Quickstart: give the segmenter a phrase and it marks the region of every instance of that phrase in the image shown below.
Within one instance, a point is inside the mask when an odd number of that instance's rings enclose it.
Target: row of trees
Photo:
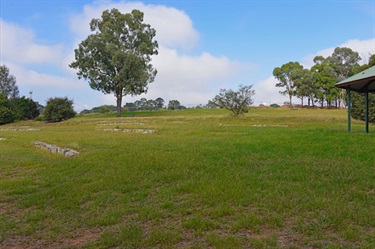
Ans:
[[[16,82],[16,78],[10,74],[9,69],[6,65],[1,65],[0,68],[0,125],[13,122],[16,120],[33,119],[40,115],[40,109],[38,103],[24,96],[20,97],[18,88]]]
[[[346,103],[345,100],[345,94],[342,90],[335,87],[335,84],[365,69],[370,66],[375,65],[375,56],[373,55],[369,58],[369,63],[361,66],[358,63],[361,59],[358,53],[349,48],[342,47],[337,47],[332,54],[326,58],[322,56],[316,56],[313,60],[315,64],[309,69],[304,68],[299,62],[291,62],[284,64],[280,67],[276,67],[273,71],[273,75],[279,82],[275,85],[284,89],[279,92],[288,96],[291,109],[292,107],[292,97],[296,97],[301,99],[301,105],[304,106],[304,99],[308,101],[307,106],[314,106],[318,101],[322,107],[325,102],[328,107],[334,106],[337,108]]]
[[[20,97],[18,88],[16,82],[16,77],[15,77],[9,73],[9,69],[5,64],[0,67],[0,124],[12,123],[16,120],[21,120],[34,119],[40,116],[41,112],[44,116],[40,119],[52,122],[57,122],[71,118],[75,116],[75,113],[73,107],[73,101],[66,98],[49,98],[45,107],[34,101],[30,98],[26,98],[25,96]]]

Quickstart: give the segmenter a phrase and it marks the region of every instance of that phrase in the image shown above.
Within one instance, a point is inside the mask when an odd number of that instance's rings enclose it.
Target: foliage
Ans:
[[[12,111],[12,107],[11,102],[7,97],[7,96],[1,93],[0,94],[0,125],[14,122],[15,118],[14,112]]]
[[[73,108],[73,100],[69,100],[69,99],[65,97],[66,98],[50,98],[47,102],[45,109],[43,113],[44,119],[45,121],[54,122],[60,122],[60,121],[69,119],[74,117],[76,114]]]
[[[294,96],[300,98],[302,107],[304,104],[304,98],[308,98],[308,105],[320,102],[322,108],[325,101],[330,108],[333,104],[339,108],[344,101],[344,95],[343,91],[335,87],[335,84],[344,79],[367,68],[371,65],[375,65],[375,57],[373,54],[369,60],[369,64],[360,66],[358,63],[360,60],[359,54],[349,48],[341,47],[337,47],[332,54],[332,55],[325,58],[319,55],[314,58],[314,64],[309,70],[304,68],[297,62],[291,62],[284,64],[280,67],[275,68],[273,72],[274,77],[279,81],[275,86],[284,88],[284,90],[279,93],[289,96],[289,103],[292,108],[292,97]]]
[[[30,99],[25,97],[25,96],[20,97],[22,98],[16,98],[11,100],[14,112],[15,112],[16,119],[20,120],[25,119],[33,119],[39,116],[40,115],[40,111],[37,103]]]
[[[114,112],[116,112],[117,108],[116,106],[112,105],[103,105],[92,108],[91,110],[86,109],[83,110],[79,113],[82,114],[99,113]]]
[[[109,107],[107,106],[101,106],[99,110],[100,113],[109,113],[111,111]]]
[[[16,79],[13,75],[9,74],[9,69],[6,65],[2,65],[1,67],[0,65],[0,94],[3,94],[9,98],[16,98],[19,96],[19,92],[18,88],[16,84]]]
[[[211,101],[213,102],[218,106],[222,108],[225,108],[229,110],[236,116],[245,113],[249,112],[248,111],[249,106],[253,103],[253,98],[252,98],[255,93],[255,90],[252,90],[252,85],[246,86],[240,85],[238,91],[234,91],[231,89],[227,90],[225,89],[221,89],[219,94],[215,96],[213,100]]]
[[[270,107],[274,108],[278,108],[281,106],[275,103],[274,103],[270,105]]]
[[[117,101],[117,117],[121,115],[122,98],[126,95],[138,95],[147,91],[147,85],[154,81],[157,72],[151,63],[151,56],[158,54],[158,43],[152,40],[157,32],[148,24],[143,23],[143,18],[144,14],[138,10],[134,10],[130,13],[124,14],[120,13],[116,8],[109,11],[107,10],[102,13],[101,19],[92,19],[90,25],[91,31],[96,33],[90,35],[83,41],[79,44],[79,48],[75,50],[75,61],[69,65],[77,70],[78,78],[83,78],[89,82],[91,88],[102,92],[106,94],[113,93]]]
[[[165,100],[163,98],[159,97],[156,99],[155,98],[156,106],[158,109],[164,108]]]
[[[177,110],[182,109],[182,107],[179,101],[177,100],[170,100],[168,104],[168,110]]]
[[[322,107],[325,99],[328,103],[328,106],[331,106],[331,101],[336,99],[340,97],[339,90],[334,86],[337,82],[334,76],[334,70],[329,62],[329,60],[321,56],[316,56],[314,59],[315,65],[311,69],[312,75],[312,79],[314,83],[315,89],[315,97],[321,100]]]
[[[364,94],[353,92],[351,94],[351,100],[352,104],[351,109],[351,116],[352,118],[360,120],[365,121],[365,99]],[[375,123],[375,95],[371,93],[370,92],[368,96],[369,98],[369,122]]]
[[[14,114],[10,109],[2,106],[0,106],[0,125],[1,125],[14,122],[15,119]]]
[[[273,71],[273,76],[279,81],[276,85],[276,87],[281,87],[286,89],[282,91],[280,91],[280,93],[284,95],[288,95],[289,97],[290,108],[292,108],[292,98],[296,93],[296,86],[300,84],[302,84],[303,74],[304,74],[303,67],[299,62],[290,62],[286,64],[284,64],[280,67],[276,67]]]
[[[334,77],[337,82],[344,80],[350,76],[353,75],[353,67],[357,65],[361,58],[358,53],[349,48],[343,47],[336,47],[332,55],[329,57],[327,59],[333,70],[332,76]]]

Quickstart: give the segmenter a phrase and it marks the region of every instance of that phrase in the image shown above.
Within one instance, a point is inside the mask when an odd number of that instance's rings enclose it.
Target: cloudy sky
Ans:
[[[72,0],[0,0],[0,65],[6,64],[16,78],[21,95],[29,96],[30,90],[34,100],[44,105],[49,97],[67,97],[74,100],[77,111],[105,104],[116,105],[114,95],[105,95],[90,88],[87,82],[78,79],[75,71],[67,67],[74,59],[74,49],[90,34],[89,23],[92,18],[99,18],[104,10],[116,8],[125,13],[137,8],[145,13],[144,21],[157,30],[156,39],[159,43],[159,55],[153,59],[153,65],[159,70],[155,82],[149,85],[148,93],[134,98],[126,96],[122,103],[132,102],[140,98],[154,99],[161,97],[167,102],[175,98],[184,105],[190,107],[199,104],[205,104],[217,94],[222,87],[235,89],[240,85],[253,85],[256,91],[255,104],[283,103],[288,98],[277,93],[280,89],[275,88],[276,81],[272,76],[273,69],[291,61],[298,61],[308,68],[312,66],[312,58],[316,55],[329,56],[335,47],[349,47],[361,54],[362,63],[366,63],[370,55],[375,53],[375,0],[252,0],[192,0],[108,1]]]

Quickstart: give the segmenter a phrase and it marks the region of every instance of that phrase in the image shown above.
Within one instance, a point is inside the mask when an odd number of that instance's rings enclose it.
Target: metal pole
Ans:
[[[347,103],[348,109],[348,133],[352,132],[351,131],[351,94],[350,87],[347,88],[348,101],[348,105]]]
[[[365,117],[366,127],[365,129],[366,133],[369,133],[369,102],[368,93],[366,90],[365,95]]]

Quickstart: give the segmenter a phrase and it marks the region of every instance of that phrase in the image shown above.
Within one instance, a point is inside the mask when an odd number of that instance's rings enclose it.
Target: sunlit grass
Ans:
[[[363,123],[354,121],[351,135],[346,132],[346,112],[342,110],[292,110],[255,108],[240,118],[231,117],[226,110],[196,110],[145,112],[136,112],[121,118],[115,118],[115,114],[100,114],[81,116],[58,124],[48,124],[41,122],[21,122],[0,127],[4,128],[25,126],[38,127],[39,131],[0,131],[0,137],[8,139],[0,142],[0,246],[10,246],[12,242],[22,246],[39,243],[61,247],[100,248],[116,247],[135,248],[278,248],[370,248],[374,247],[375,179],[374,133],[365,134]],[[70,159],[34,148],[34,141],[41,141],[78,150],[81,154]],[[154,129],[157,133],[149,134],[106,132],[102,128],[139,129]]]

